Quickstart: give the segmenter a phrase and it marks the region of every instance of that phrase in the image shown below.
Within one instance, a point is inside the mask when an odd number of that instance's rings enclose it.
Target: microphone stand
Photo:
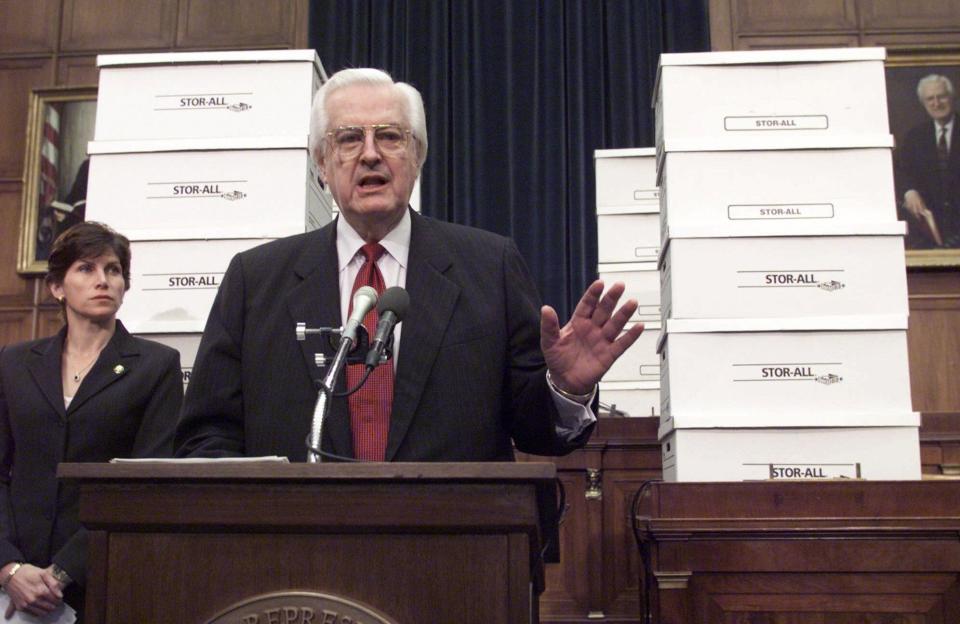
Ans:
[[[346,336],[341,336],[340,344],[333,361],[328,368],[325,376],[320,385],[311,424],[311,428],[307,443],[308,448],[307,463],[319,463],[321,456],[320,446],[321,444],[323,423],[329,409],[329,400],[333,392],[337,379],[345,364],[347,355],[352,348],[353,340]]]

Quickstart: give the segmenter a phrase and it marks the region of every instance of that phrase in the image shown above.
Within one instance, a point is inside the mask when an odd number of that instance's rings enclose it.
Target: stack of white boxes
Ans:
[[[626,284],[625,298],[635,298],[640,305],[630,323],[643,322],[646,328],[639,341],[614,364],[600,383],[600,397],[602,408],[631,416],[655,416],[659,414],[660,364],[656,346],[660,333],[660,287],[656,261],[660,250],[659,193],[656,184],[655,150],[650,148],[595,150],[596,202],[598,225],[598,273],[608,286],[618,280]]]
[[[660,339],[662,396],[660,436],[665,480],[698,481],[830,478],[919,479],[918,415],[911,408],[906,333],[908,312],[902,224],[896,220],[882,48],[680,54],[662,54],[655,99],[663,248],[660,259],[663,333]]]
[[[131,288],[118,315],[130,331],[180,349],[185,384],[189,378],[206,317],[232,255],[272,239],[315,229],[331,221],[332,200],[321,186],[307,147],[312,96],[327,77],[314,50],[146,54],[99,56],[100,78],[95,140],[89,144],[90,164],[86,218],[108,224],[132,240]]]

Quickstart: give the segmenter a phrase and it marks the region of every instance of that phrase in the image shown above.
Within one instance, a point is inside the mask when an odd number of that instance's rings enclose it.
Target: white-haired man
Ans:
[[[955,94],[951,81],[945,76],[932,74],[920,79],[917,88],[917,96],[931,120],[911,129],[898,149],[897,185],[903,209],[911,226],[910,246],[914,248],[960,247],[960,157],[958,139],[960,128],[954,106]]]
[[[512,460],[514,447],[536,454],[565,454],[586,442],[595,421],[593,410],[597,381],[642,331],[641,325],[622,331],[637,305],[633,300],[616,309],[624,285],[616,284],[605,293],[602,281],[591,284],[580,301],[570,322],[561,328],[553,308],[539,306],[536,290],[516,247],[508,238],[423,217],[409,210],[408,200],[427,153],[425,114],[419,92],[376,69],[349,69],[336,73],[315,96],[311,128],[310,152],[341,211],[339,219],[318,231],[273,242],[236,256],[226,273],[205,329],[176,437],[179,455],[284,455],[302,461],[317,393],[315,380],[323,377],[313,358],[321,343],[295,341],[294,323],[301,320],[311,327],[337,326],[346,318],[358,276],[376,276],[381,286],[401,285],[409,292],[410,307],[395,339],[393,362],[373,370],[384,378],[369,382],[382,389],[375,399],[334,400],[325,424],[321,448],[330,454],[379,461],[465,461]]]

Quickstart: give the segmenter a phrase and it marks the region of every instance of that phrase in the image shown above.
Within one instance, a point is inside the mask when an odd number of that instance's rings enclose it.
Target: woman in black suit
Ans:
[[[39,616],[57,608],[63,599],[82,615],[87,535],[78,520],[78,491],[72,483],[59,483],[55,475],[58,462],[104,462],[116,457],[169,457],[172,452],[172,438],[182,396],[182,380],[177,350],[130,335],[115,317],[129,287],[130,255],[128,239],[100,224],[89,222],[74,226],[59,237],[51,250],[46,283],[61,305],[66,325],[57,335],[0,349],[0,584],[11,600],[5,617],[10,617],[16,608]]]

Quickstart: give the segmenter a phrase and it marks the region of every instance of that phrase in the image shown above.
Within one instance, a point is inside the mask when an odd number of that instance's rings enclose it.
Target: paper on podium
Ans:
[[[255,463],[259,462],[276,463],[289,463],[289,458],[280,456],[260,456],[256,457],[227,457],[207,458],[203,457],[179,458],[112,458],[109,463],[162,463],[185,464],[220,463]]]
[[[37,616],[21,611],[16,611],[11,619],[2,621],[11,624],[72,624],[76,622],[76,611],[66,603],[61,603],[53,612],[41,617]],[[6,593],[0,592],[0,614],[5,613],[10,603],[10,598]]]

